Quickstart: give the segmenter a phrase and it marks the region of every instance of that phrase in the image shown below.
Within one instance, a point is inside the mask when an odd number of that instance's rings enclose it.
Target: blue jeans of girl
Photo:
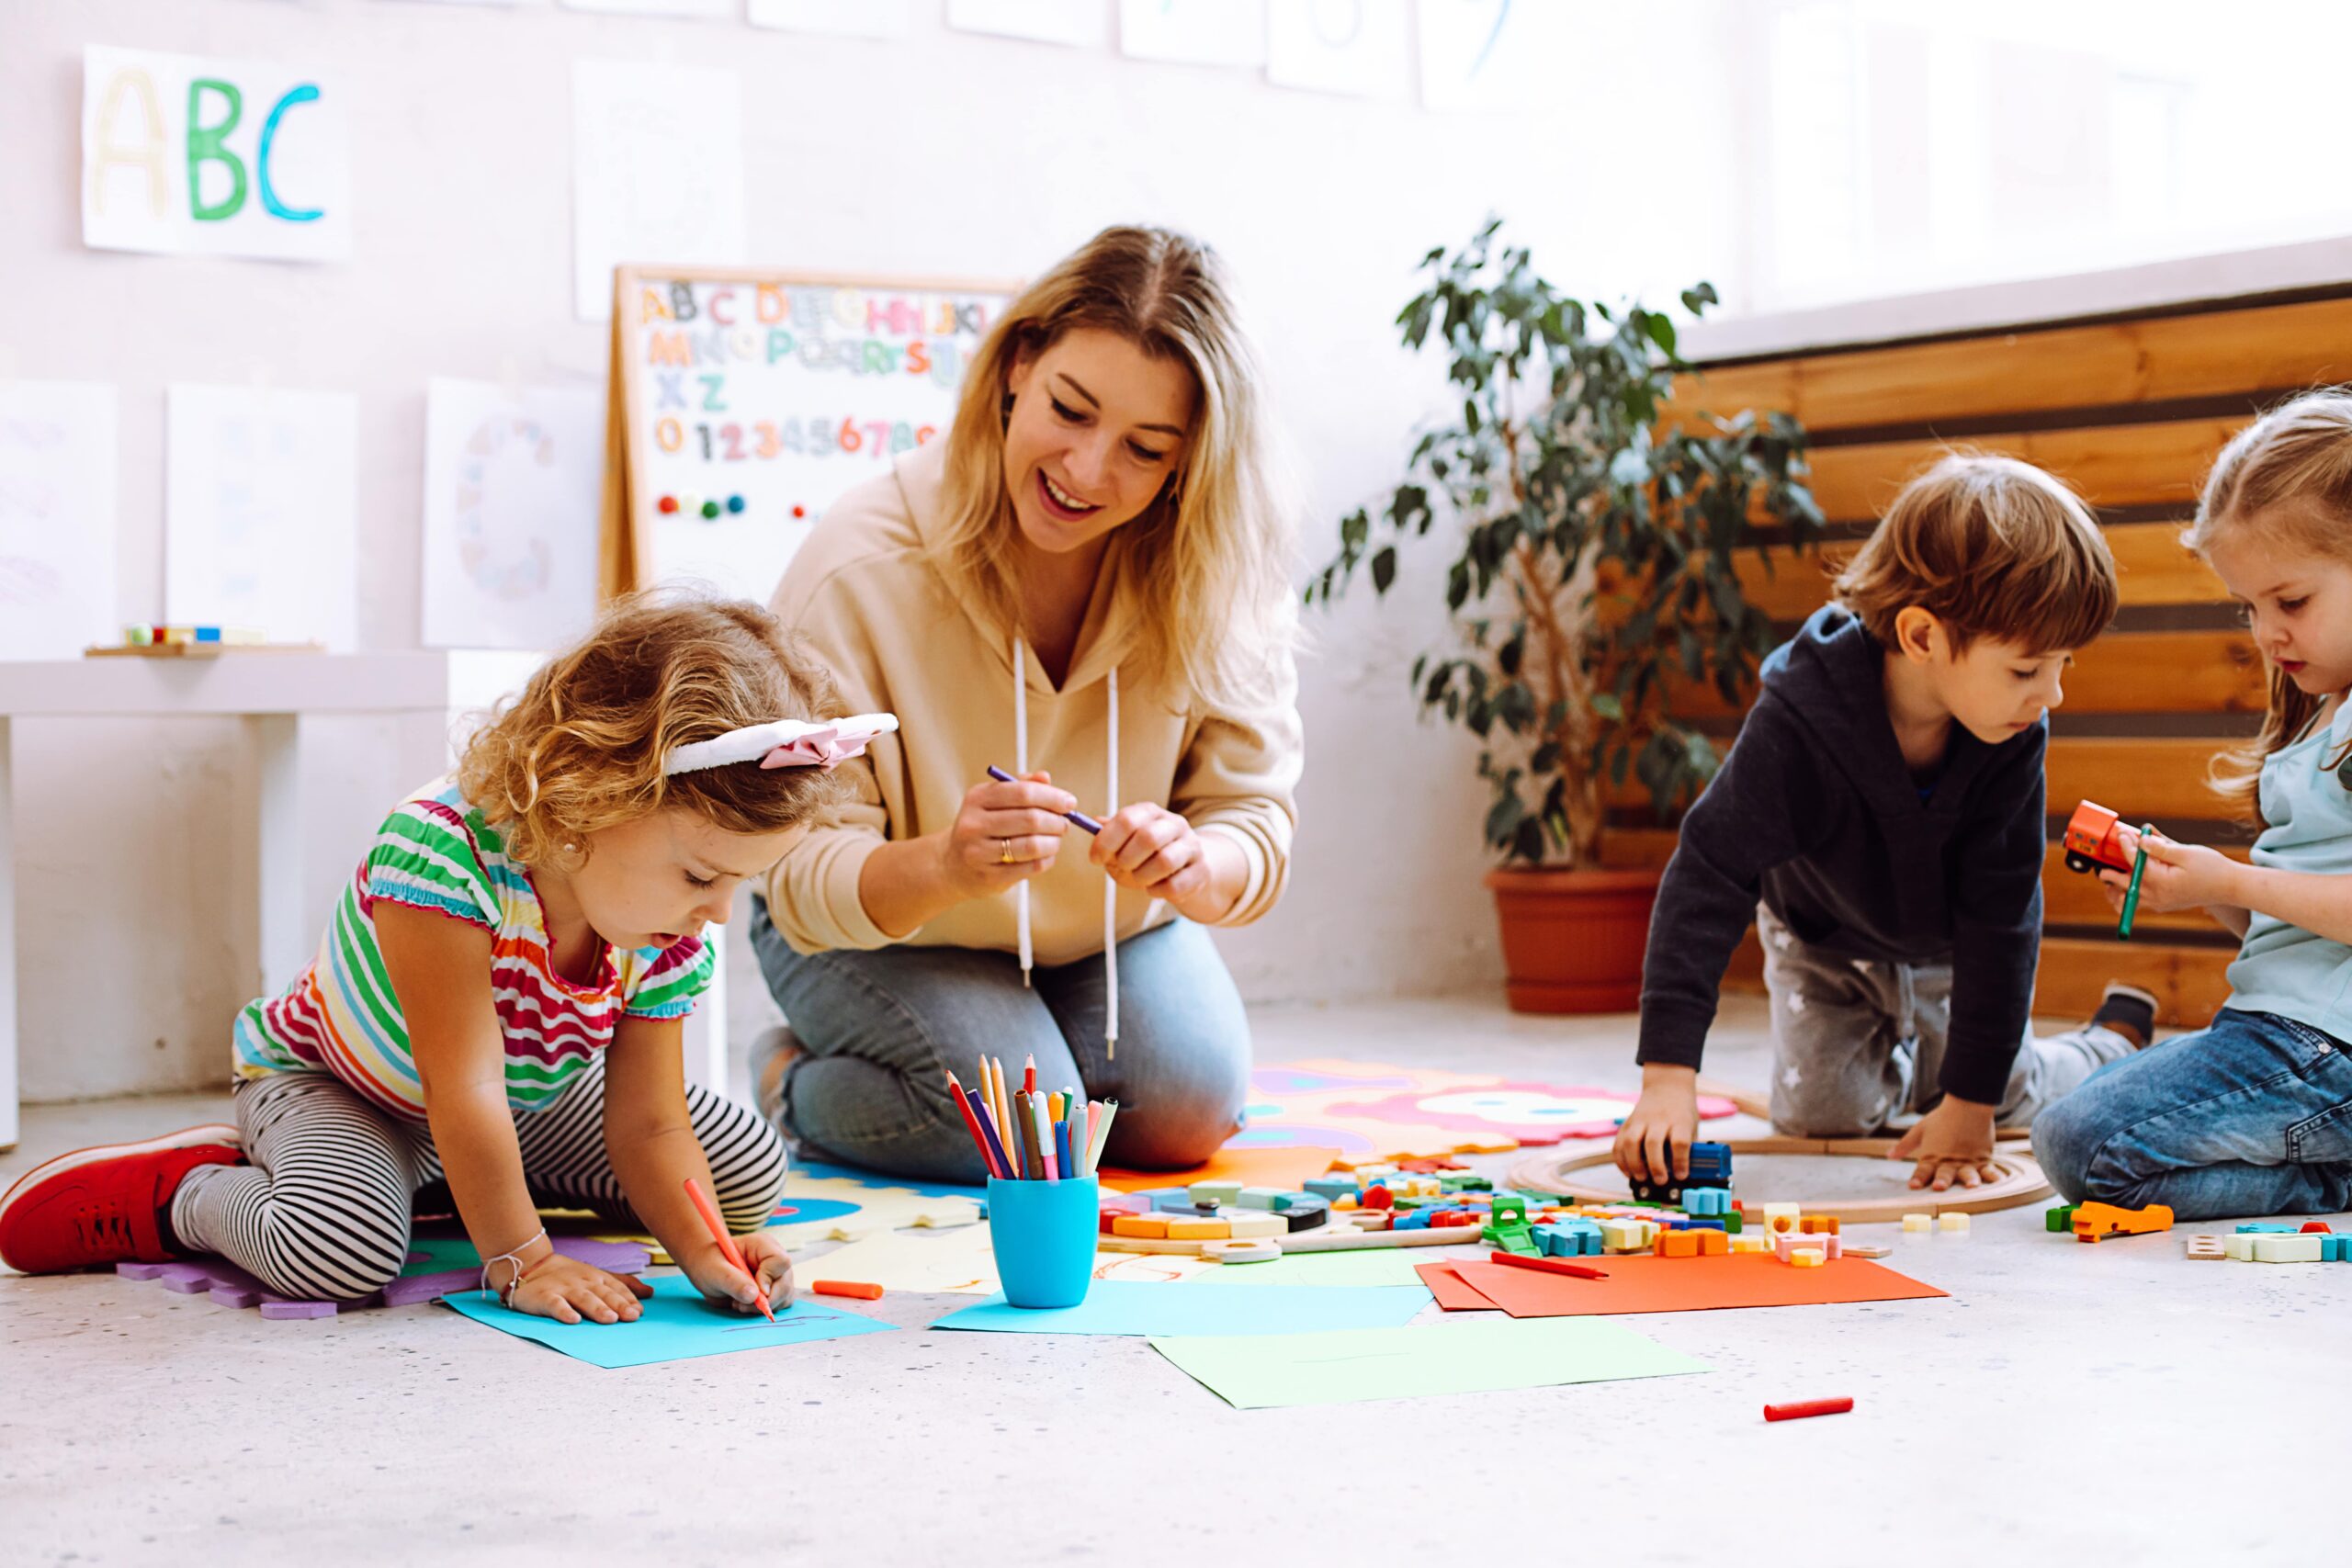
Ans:
[[[2132,1208],[2162,1202],[2181,1220],[2343,1212],[2352,1203],[2352,1065],[2342,1043],[2317,1029],[2278,1015],[2223,1009],[2205,1031],[2178,1036],[2102,1067],[2074,1091],[2043,1111],[2033,1126],[2035,1155],[2068,1201],[2098,1201]]]
[[[978,1184],[986,1171],[944,1081],[947,1070],[972,1088],[979,1054],[1001,1057],[1016,1086],[1024,1059],[1035,1055],[1041,1091],[1079,1088],[1089,1097],[1120,1101],[1102,1163],[1141,1169],[1179,1169],[1201,1163],[1238,1129],[1249,1089],[1250,1032],[1238,992],[1205,930],[1179,919],[1119,943],[1120,1028],[1115,1060],[1104,1052],[1104,967],[1099,955],[1035,971],[1024,989],[1015,956],[1002,952],[911,946],[796,953],[775,929],[763,902],[754,898],[750,935],[769,987],[805,1053],[786,1072],[778,1129],[810,1158],[829,1157],[918,1179]]]

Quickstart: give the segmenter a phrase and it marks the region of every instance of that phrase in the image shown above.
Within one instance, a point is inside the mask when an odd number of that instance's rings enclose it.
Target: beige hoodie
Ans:
[[[991,762],[1013,771],[1018,751],[1011,640],[986,628],[925,559],[924,547],[937,525],[944,466],[944,440],[903,456],[890,475],[860,485],[833,504],[793,559],[771,604],[832,666],[850,712],[894,712],[901,728],[843,767],[859,792],[836,826],[816,829],[770,873],[763,888],[776,929],[797,952],[910,944],[1017,951],[1016,900],[1012,892],[958,904],[908,936],[893,939],[868,917],[858,892],[862,864],[879,844],[946,829]],[[1108,585],[1097,584],[1064,685],[1057,691],[1023,647],[1028,764],[1079,797],[1080,810],[1100,817],[1123,805],[1152,800],[1238,845],[1250,867],[1246,886],[1222,924],[1244,925],[1271,910],[1285,886],[1303,750],[1294,660],[1284,649],[1266,705],[1243,710],[1205,709],[1150,690],[1137,675],[1121,676],[1114,726],[1109,680],[1128,628],[1106,625]],[[1073,828],[1050,871],[1029,882],[1035,963],[1055,966],[1105,951],[1105,874],[1088,860],[1086,835]],[[1120,887],[1109,919],[1120,941],[1173,918],[1162,902]],[[1106,762],[1115,743],[1120,802],[1108,801]]]

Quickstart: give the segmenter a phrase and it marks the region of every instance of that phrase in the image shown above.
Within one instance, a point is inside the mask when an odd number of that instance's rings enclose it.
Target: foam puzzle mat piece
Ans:
[[[134,1262],[116,1265],[117,1276],[138,1281],[157,1281],[173,1293],[205,1296],[216,1304],[238,1310],[257,1309],[261,1318],[271,1321],[307,1320],[336,1315],[341,1312],[386,1305],[407,1305],[479,1283],[479,1255],[461,1238],[424,1238],[408,1255],[406,1271],[382,1290],[354,1301],[304,1301],[278,1294],[228,1259],[209,1257],[162,1263]],[[642,1247],[597,1241],[587,1237],[561,1236],[553,1239],[555,1250],[615,1272],[635,1272],[648,1266],[648,1251]],[[429,1267],[459,1255],[472,1259],[470,1266],[453,1269]]]
[[[1234,1151],[1306,1145],[1337,1145],[1343,1163],[1441,1159],[1455,1154],[1507,1152],[1522,1145],[1549,1145],[1569,1138],[1610,1135],[1634,1104],[1634,1096],[1597,1088],[1533,1083],[1497,1076],[1391,1066],[1336,1057],[1254,1067],[1245,1127],[1226,1146]],[[1731,1116],[1737,1109],[1730,1100],[1703,1094],[1699,1101],[1702,1118]]]

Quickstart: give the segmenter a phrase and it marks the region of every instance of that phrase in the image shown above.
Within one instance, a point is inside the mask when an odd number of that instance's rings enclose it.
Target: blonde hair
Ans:
[[[509,854],[526,864],[573,869],[586,857],[584,835],[673,806],[695,811],[724,830],[766,834],[818,818],[849,792],[845,782],[822,769],[724,766],[664,776],[663,761],[673,748],[774,720],[839,717],[843,710],[831,676],[766,609],[749,602],[647,592],[615,601],[583,641],[542,667],[467,743],[457,774],[460,792],[504,838]]]
[[[1892,647],[1898,612],[1915,604],[1938,617],[1958,650],[1979,637],[2019,643],[2035,655],[2086,647],[2113,620],[2120,596],[2111,552],[2087,508],[2064,483],[2032,465],[2006,457],[1953,450],[1904,487],[1879,525],[1835,581],[1835,599],[1860,617],[1876,640]]]
[[[1008,379],[1017,361],[1039,355],[1073,329],[1114,332],[1149,355],[1187,367],[1197,389],[1196,412],[1179,470],[1142,514],[1114,531],[1105,555],[1123,623],[1138,628],[1135,655],[1145,675],[1211,700],[1261,691],[1275,652],[1294,635],[1295,607],[1289,583],[1293,513],[1261,406],[1261,369],[1237,314],[1226,269],[1215,253],[1185,236],[1155,227],[1107,228],[1027,288],[989,333],[967,376],[948,439],[944,519],[932,556],[935,569],[1006,634],[1019,624],[1012,564],[1016,529],[1002,466]]]
[[[2266,412],[2231,440],[2219,455],[2206,481],[2196,517],[2181,537],[2185,546],[2203,558],[2222,531],[2239,532],[2310,555],[2352,561],[2352,389],[2339,387],[2306,392]],[[2260,824],[2258,783],[2264,761],[2300,737],[2319,709],[2321,699],[2301,690],[2275,665],[2268,670],[2267,712],[2262,728],[2252,744],[2222,753],[2211,770],[2213,787]],[[2341,753],[2325,764],[2333,769],[2345,760]]]

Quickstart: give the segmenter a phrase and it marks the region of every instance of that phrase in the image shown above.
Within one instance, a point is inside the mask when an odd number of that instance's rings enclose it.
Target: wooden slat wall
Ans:
[[[2256,412],[2302,388],[2352,378],[2352,287],[2331,298],[2230,302],[2120,320],[2005,330],[1926,342],[1702,366],[1678,388],[1675,406],[1689,412],[1780,408],[1799,416],[1814,439],[1812,487],[1839,539],[1815,559],[1752,557],[1741,570],[1752,599],[1790,627],[1826,600],[1835,566],[1909,476],[1955,445],[2007,454],[2044,466],[2071,483],[2099,513],[2120,570],[2123,606],[2115,630],[2081,653],[2053,721],[2048,778],[2053,833],[2078,799],[2090,798],[2242,857],[2249,833],[2205,784],[2211,756],[2249,731],[2264,707],[2265,671],[2217,579],[2177,544],[2213,456]],[[2144,984],[2165,999],[2168,1022],[2202,1024],[2228,992],[2223,972],[2234,947],[2201,915],[2143,917],[2133,942],[2114,941],[2111,916],[2091,879],[2066,872],[2054,841],[2044,867],[2046,931],[2037,1008],[2047,1016],[2084,1014],[2110,977]],[[1672,832],[1634,827],[1645,811],[1632,789],[1609,793],[1627,829],[1615,835],[1612,863],[1656,865],[1671,852]],[[1675,710],[1729,733],[1738,716],[1710,690],[1678,688]],[[1752,937],[1732,983],[1758,976]]]

